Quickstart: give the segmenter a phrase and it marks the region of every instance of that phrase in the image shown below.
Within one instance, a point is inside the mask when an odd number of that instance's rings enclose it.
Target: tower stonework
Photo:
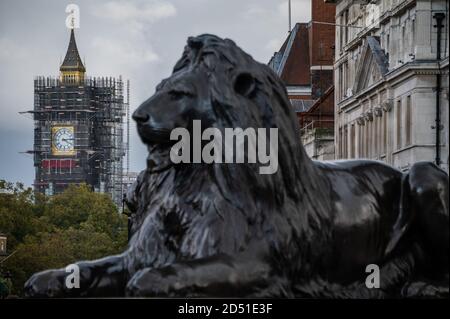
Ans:
[[[34,187],[36,191],[49,195],[53,195],[62,192],[68,185],[87,183],[94,191],[110,194],[115,203],[119,205],[124,191],[122,182],[123,170],[123,160],[128,148],[124,142],[124,122],[129,108],[128,97],[125,102],[124,93],[128,91],[121,78],[103,77],[87,77],[85,67],[80,57],[75,40],[75,31],[71,29],[69,45],[63,62],[60,67],[60,73],[58,77],[49,77],[37,76],[34,81],[34,108],[31,112],[35,121],[34,136],[34,156],[35,176]]]

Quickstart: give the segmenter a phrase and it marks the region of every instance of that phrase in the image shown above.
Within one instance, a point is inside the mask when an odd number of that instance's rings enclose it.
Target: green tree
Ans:
[[[79,260],[90,260],[117,253],[125,248],[127,241],[127,226],[126,217],[120,214],[109,196],[91,191],[86,185],[77,186],[71,185],[62,193],[49,198],[41,195],[34,195],[32,189],[24,189],[22,185],[7,183],[0,180],[0,232],[6,233],[8,237],[8,250],[17,252],[3,263],[3,267],[10,271],[13,285],[12,289],[14,294],[21,294],[24,282],[35,272],[51,268],[59,268]]]
[[[0,231],[6,234],[8,238],[8,246],[9,250],[14,250],[18,243],[22,242],[25,236],[35,234],[37,232],[46,230],[46,225],[41,222],[38,218],[40,213],[42,215],[42,205],[45,205],[46,199],[40,195],[38,200],[39,204],[35,206],[35,197],[31,188],[25,189],[23,185],[19,183],[14,184],[0,180]]]
[[[12,285],[11,280],[9,279],[3,278],[5,277],[0,276],[0,299],[5,298],[11,293]]]

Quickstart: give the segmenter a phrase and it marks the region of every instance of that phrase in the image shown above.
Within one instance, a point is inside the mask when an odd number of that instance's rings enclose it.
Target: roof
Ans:
[[[331,85],[320,98],[314,101],[314,102],[311,106],[307,111],[308,113],[312,113],[318,109],[328,97],[333,94],[334,96],[334,85]]]
[[[79,71],[84,72],[86,71],[79,54],[75,40],[74,29],[71,29],[71,31],[69,43],[66,55],[62,64],[60,68],[60,71]]]
[[[381,47],[378,37],[371,36],[367,36],[367,40],[365,44],[359,61],[357,66],[353,90],[353,93],[359,92],[365,88],[369,87],[373,82],[378,80],[385,76],[389,69],[389,60],[383,49]]]
[[[278,52],[276,52],[270,61],[269,64],[280,77],[286,85],[297,86],[310,85],[310,69],[309,46],[309,32],[307,23],[297,23],[289,34],[284,43]]]
[[[377,38],[372,36],[368,36],[367,39],[368,47],[370,48],[371,52],[372,53],[377,66],[378,67],[381,74],[384,75],[388,72],[389,61]]]

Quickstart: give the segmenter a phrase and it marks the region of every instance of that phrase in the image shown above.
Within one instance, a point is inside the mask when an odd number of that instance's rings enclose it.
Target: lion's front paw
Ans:
[[[38,273],[34,274],[24,285],[24,294],[26,298],[49,298],[62,297],[64,290],[64,280],[66,273],[60,270],[48,270]]]
[[[413,282],[404,286],[402,290],[402,296],[409,298],[449,298],[449,291],[448,282],[445,284],[440,283],[440,284],[436,283],[422,282]]]
[[[135,274],[132,278],[128,283],[126,289],[126,295],[130,297],[153,297],[168,296],[173,293],[176,286],[174,283],[173,276],[164,276],[160,271],[153,269],[142,270]]]

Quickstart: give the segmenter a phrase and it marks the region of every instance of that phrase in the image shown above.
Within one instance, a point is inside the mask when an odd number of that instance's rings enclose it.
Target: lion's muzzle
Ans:
[[[165,143],[169,141],[170,133],[171,130],[160,126],[155,123],[150,115],[139,107],[132,115],[133,119],[136,121],[138,133],[144,143],[147,144]]]

